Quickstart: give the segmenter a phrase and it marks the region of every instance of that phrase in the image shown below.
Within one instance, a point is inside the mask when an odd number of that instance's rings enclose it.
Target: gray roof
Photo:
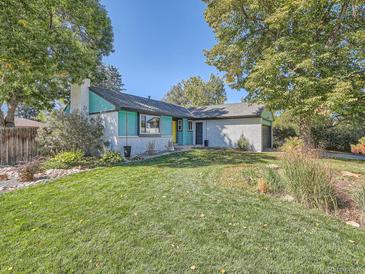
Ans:
[[[234,103],[232,104],[212,105],[208,106],[196,107],[189,108],[190,111],[196,119],[222,118],[245,117],[260,117],[264,109],[263,105],[243,103]]]
[[[193,118],[189,110],[183,107],[176,105],[160,101],[142,97],[114,91],[102,88],[96,87],[89,87],[92,91],[114,105],[118,108],[122,109],[133,110],[150,114],[171,115],[180,118],[184,117],[189,118]]]
[[[91,90],[98,95],[117,107],[117,109],[124,109],[141,112],[149,114],[170,115],[174,117],[183,118],[207,119],[216,118],[252,117],[260,117],[264,108],[262,105],[243,103],[227,104],[188,108],[160,101],[124,93],[118,92],[103,88],[97,87],[90,87]]]

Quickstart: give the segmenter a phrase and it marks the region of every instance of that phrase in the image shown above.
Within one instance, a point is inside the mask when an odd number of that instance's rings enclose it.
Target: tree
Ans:
[[[226,94],[224,84],[221,78],[215,75],[211,74],[209,81],[205,82],[201,77],[192,77],[177,84],[173,86],[163,99],[163,101],[179,105],[186,106],[200,106],[217,104],[221,104],[225,102],[226,98]]]
[[[248,90],[248,100],[261,103],[274,110],[288,110],[298,117],[301,136],[307,145],[311,145],[310,130],[311,122],[318,116],[335,116],[341,119],[365,118],[365,16],[365,5],[363,1],[331,0],[309,0],[303,1],[291,0],[279,1],[229,0],[225,1],[213,0],[205,0],[207,7],[205,18],[214,31],[218,42],[212,49],[206,52],[208,63],[225,72],[225,77],[232,87],[238,89],[244,88]]]
[[[100,62],[102,56],[107,55],[112,51],[113,34],[110,20],[105,9],[97,0],[77,1],[69,0],[33,1],[1,0],[0,5],[0,107],[5,104],[9,107],[6,115],[0,110],[0,126],[14,126],[14,115],[18,105],[23,104],[40,109],[50,108],[55,99],[62,98],[68,95],[70,83],[79,83],[91,73]]]
[[[111,65],[100,64],[97,68],[95,75],[92,82],[93,83],[98,86],[101,87],[115,91],[119,92],[123,90],[124,85],[122,81],[122,77],[117,68]]]
[[[66,114],[62,111],[54,111],[47,117],[47,121],[45,126],[39,129],[36,140],[39,146],[40,151],[42,154],[47,156],[56,154],[62,152],[75,151],[82,150],[87,155],[93,155],[98,153],[101,149],[103,145],[103,129],[104,129],[101,118],[99,116],[90,118],[81,113],[70,113]]]
[[[28,119],[36,119],[39,114],[39,111],[33,107],[27,105],[21,104],[19,104],[16,110],[15,115],[17,117]]]

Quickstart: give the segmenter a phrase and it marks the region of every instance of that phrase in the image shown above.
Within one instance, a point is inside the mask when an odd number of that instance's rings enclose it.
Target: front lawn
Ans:
[[[296,204],[281,201],[272,197],[253,193],[242,187],[236,187],[224,182],[235,177],[235,168],[262,166],[278,162],[274,153],[258,154],[246,154],[228,151],[195,150],[190,152],[167,156],[144,162],[109,168],[103,168],[63,178],[50,183],[0,195],[0,272],[92,272],[117,273],[196,272],[200,273],[269,272],[273,273],[294,272],[318,273],[329,272],[357,273],[365,272],[365,231],[355,229],[317,211],[305,209]],[[345,169],[349,162],[330,160],[329,164],[338,169]],[[361,174],[365,169],[365,164],[355,162],[356,170]]]

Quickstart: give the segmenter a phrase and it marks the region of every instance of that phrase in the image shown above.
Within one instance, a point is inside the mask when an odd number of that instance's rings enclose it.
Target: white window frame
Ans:
[[[141,113],[139,115],[139,135],[154,135],[156,136],[161,135],[161,116],[155,115],[153,115]],[[156,133],[152,133],[144,132],[141,131],[142,127],[141,128],[142,120],[142,116],[147,116],[158,117],[159,121],[159,126],[158,131],[160,132]],[[146,118],[146,122],[147,124],[147,120]],[[146,130],[147,132],[147,127]]]
[[[178,123],[177,127],[178,131],[182,131],[183,129],[183,120],[179,119],[178,122]]]
[[[193,131],[193,121],[192,120],[188,120],[188,131]]]

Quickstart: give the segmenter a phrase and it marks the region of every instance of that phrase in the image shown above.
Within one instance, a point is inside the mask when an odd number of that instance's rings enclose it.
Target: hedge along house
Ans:
[[[271,112],[265,111],[261,105],[249,105],[244,103],[219,105],[195,108],[186,108],[156,100],[118,92],[90,85],[90,80],[85,80],[81,86],[73,85],[71,91],[71,101],[67,111],[76,112],[84,112],[91,116],[99,115],[103,122],[105,139],[109,141],[111,150],[123,151],[123,146],[132,146],[132,156],[146,152],[148,146],[153,145],[155,150],[161,151],[166,150],[170,142],[180,146],[205,145],[211,147],[236,147],[238,139],[243,135],[250,143],[252,150],[259,152],[272,147],[272,117]]]

